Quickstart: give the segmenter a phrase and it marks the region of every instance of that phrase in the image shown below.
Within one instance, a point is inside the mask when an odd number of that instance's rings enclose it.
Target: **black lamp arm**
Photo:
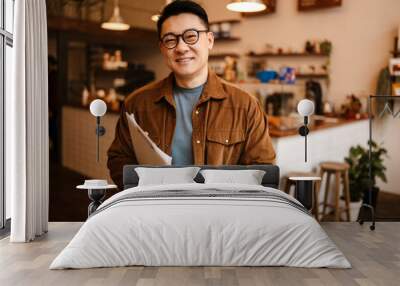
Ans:
[[[100,124],[100,116],[97,116],[96,119],[96,158],[98,163],[99,161],[99,137],[104,135],[106,131],[106,129],[102,126]]]
[[[307,162],[307,136],[309,132],[309,130],[307,126],[308,124],[308,116],[304,116],[304,125],[299,128],[299,134],[304,137],[305,137],[305,162]]]

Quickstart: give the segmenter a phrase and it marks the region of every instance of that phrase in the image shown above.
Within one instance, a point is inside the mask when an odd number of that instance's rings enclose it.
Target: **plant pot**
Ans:
[[[371,191],[372,191],[371,196],[371,200],[370,197],[369,190],[364,190],[363,199],[363,203],[365,204],[369,204],[373,206],[376,209],[377,202],[378,198],[379,188],[375,187],[373,187]]]
[[[362,205],[363,201],[361,199],[358,201],[352,202],[351,201],[349,205],[350,211],[350,221],[354,222],[357,221],[359,214],[360,209]],[[346,212],[342,212],[341,215],[341,219],[345,221],[346,221],[347,217]],[[345,202],[344,200],[340,200],[340,207],[343,208],[345,207]]]

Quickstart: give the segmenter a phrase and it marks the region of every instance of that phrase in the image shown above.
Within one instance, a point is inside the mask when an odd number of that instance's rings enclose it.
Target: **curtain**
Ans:
[[[14,30],[14,43],[13,54],[14,58],[13,85],[13,94],[6,99],[6,166],[8,170],[6,178],[6,187],[11,188],[11,231],[10,242],[26,242],[30,241],[46,232],[48,228],[48,203],[49,181],[48,105],[47,28],[45,0],[19,0],[15,2]]]

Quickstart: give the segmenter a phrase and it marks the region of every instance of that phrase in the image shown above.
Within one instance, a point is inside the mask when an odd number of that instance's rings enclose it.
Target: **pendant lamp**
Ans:
[[[157,22],[160,17],[160,14],[158,13],[153,15],[152,14],[151,19],[152,21]],[[165,5],[164,7],[174,1],[175,0],[167,0],[165,1]]]
[[[120,14],[120,12],[118,0],[114,0],[114,6],[113,13],[111,17],[108,21],[101,24],[101,27],[104,29],[119,31],[121,31],[128,30],[130,27],[127,23],[126,24]]]
[[[236,12],[248,13],[253,12],[259,12],[264,10],[267,8],[265,4],[260,0],[233,0],[226,6],[228,10],[230,10]]]

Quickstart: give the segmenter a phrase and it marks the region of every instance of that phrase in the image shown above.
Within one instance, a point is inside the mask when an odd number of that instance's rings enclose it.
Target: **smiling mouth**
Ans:
[[[176,59],[175,61],[178,63],[187,63],[194,59],[195,58],[189,57],[191,58],[184,58]]]

